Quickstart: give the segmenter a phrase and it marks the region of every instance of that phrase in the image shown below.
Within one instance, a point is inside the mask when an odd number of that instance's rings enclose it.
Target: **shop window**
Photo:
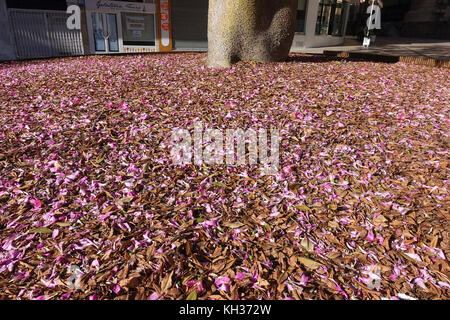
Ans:
[[[103,29],[103,17],[101,13],[93,13],[92,16],[93,30],[95,47],[95,51],[106,51],[105,35]]]
[[[122,21],[122,25],[123,45],[149,46],[155,46],[155,35],[154,16],[153,14],[135,13],[130,13],[121,13]]]
[[[306,12],[307,4],[307,0],[298,0],[297,18],[296,31],[298,33],[305,33]]]
[[[343,36],[345,25],[345,19],[346,13],[348,9],[348,2],[341,0],[321,0],[319,3],[318,15],[316,25],[316,35],[320,35]]]
[[[105,14],[98,12],[93,12],[92,15],[92,21],[94,40],[95,47],[95,51],[100,52],[119,52],[119,40],[117,26],[117,19],[116,14]]]
[[[119,52],[119,41],[117,27],[117,21],[116,14],[106,14],[106,18],[108,31],[108,43],[109,51],[114,52]]]

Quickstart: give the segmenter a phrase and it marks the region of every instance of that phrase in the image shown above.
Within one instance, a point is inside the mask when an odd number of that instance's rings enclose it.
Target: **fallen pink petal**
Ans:
[[[448,299],[450,287],[448,258],[449,134],[450,79],[448,68],[403,63],[373,62],[294,53],[287,62],[271,63],[240,62],[225,70],[204,67],[205,53],[188,53],[109,56],[89,56],[33,61],[15,61],[0,64],[0,268],[1,298],[93,300],[121,299],[154,300],[210,299],[215,300],[404,299]],[[194,125],[201,121],[204,129],[280,129],[279,172],[266,176],[258,164],[235,165],[219,164],[174,164],[171,155],[173,128],[182,128],[194,137]]]

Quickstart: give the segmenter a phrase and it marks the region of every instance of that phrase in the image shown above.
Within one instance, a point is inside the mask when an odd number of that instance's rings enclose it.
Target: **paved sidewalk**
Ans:
[[[292,52],[318,54],[322,54],[326,51],[346,52],[376,55],[407,57],[444,60],[450,61],[450,40],[440,40],[401,38],[395,38],[377,37],[374,45],[372,45],[368,48],[364,48],[361,43],[354,38],[349,37],[345,39],[344,45],[339,46],[315,48],[293,49]]]

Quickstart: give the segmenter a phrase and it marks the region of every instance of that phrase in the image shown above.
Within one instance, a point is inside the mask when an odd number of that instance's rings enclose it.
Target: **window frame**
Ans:
[[[307,19],[308,11],[309,0],[305,0],[304,16],[303,23],[303,31],[299,31],[297,30],[299,18],[299,12],[301,12],[302,11],[298,10],[298,3],[297,5],[296,22],[296,29],[295,33],[304,35],[306,32]],[[299,3],[300,0],[298,0]]]
[[[346,23],[345,19],[349,8],[349,3],[345,0],[338,2],[338,0],[320,0],[318,9],[317,16],[315,31],[315,36],[322,36],[343,37]],[[340,19],[340,20],[336,28],[336,19]],[[325,30],[324,26],[326,25],[326,32],[322,32]],[[337,14],[339,10],[341,14]]]

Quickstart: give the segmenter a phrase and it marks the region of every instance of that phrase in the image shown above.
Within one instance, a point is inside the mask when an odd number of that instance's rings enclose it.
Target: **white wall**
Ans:
[[[0,0],[0,31],[1,29],[0,36],[0,60],[10,60],[15,59],[15,51],[11,32],[10,31],[7,8],[6,7],[6,0]]]

